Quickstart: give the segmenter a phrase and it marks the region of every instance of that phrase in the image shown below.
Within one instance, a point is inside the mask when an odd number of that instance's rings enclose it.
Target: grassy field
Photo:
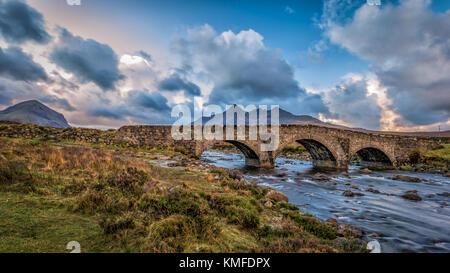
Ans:
[[[275,192],[268,194],[269,190],[237,178],[229,171],[217,168],[206,169],[191,167],[163,168],[148,162],[164,158],[184,157],[183,152],[176,149],[168,150],[151,150],[89,145],[80,143],[62,144],[38,140],[0,138],[0,252],[68,252],[65,245],[70,241],[79,241],[82,252],[363,252],[366,244],[352,237],[344,237],[330,226],[318,220],[314,216],[301,213],[296,206],[287,203]]]

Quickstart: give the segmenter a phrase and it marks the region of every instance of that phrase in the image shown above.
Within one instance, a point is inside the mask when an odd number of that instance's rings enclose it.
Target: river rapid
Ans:
[[[415,173],[394,170],[390,171],[378,171],[367,174],[361,172],[357,166],[350,166],[348,173],[319,171],[329,178],[328,182],[314,180],[317,171],[313,169],[311,162],[293,159],[277,158],[276,163],[276,168],[272,170],[246,169],[243,154],[230,153],[208,150],[202,154],[202,160],[218,167],[242,170],[248,181],[255,181],[262,186],[267,186],[283,193],[289,197],[290,202],[299,206],[301,211],[313,214],[324,221],[331,217],[335,218],[341,223],[348,223],[362,228],[365,234],[365,240],[377,240],[381,245],[381,252],[450,252],[450,179],[437,174]],[[418,183],[406,182],[391,179],[396,173],[420,178],[425,181]],[[407,200],[401,197],[406,191],[416,190],[422,201],[415,201]],[[342,195],[347,190],[363,194],[350,197]]]

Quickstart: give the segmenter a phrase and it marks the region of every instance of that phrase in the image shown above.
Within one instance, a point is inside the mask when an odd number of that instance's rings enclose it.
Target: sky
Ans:
[[[276,0],[225,0],[147,0],[80,0],[80,5],[72,5],[77,0],[0,0],[0,109],[25,100],[36,99],[63,113],[72,126],[114,128],[129,124],[170,123],[172,108],[179,104],[194,106],[217,104],[223,107],[232,104],[276,105],[295,114],[313,116],[327,122],[376,130],[403,131],[433,131],[450,130],[450,0],[381,0],[381,5],[369,5],[366,0]]]

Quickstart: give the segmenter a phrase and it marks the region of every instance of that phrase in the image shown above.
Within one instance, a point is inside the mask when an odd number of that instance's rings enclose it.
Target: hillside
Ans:
[[[0,112],[0,120],[16,122],[28,124],[34,124],[42,126],[60,128],[66,128],[70,126],[65,118],[62,114],[55,111],[36,100],[32,100],[28,101],[25,101],[12,106]]]

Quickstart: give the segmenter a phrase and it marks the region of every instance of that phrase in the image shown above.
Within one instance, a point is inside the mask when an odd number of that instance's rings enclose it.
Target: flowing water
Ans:
[[[362,174],[357,166],[350,166],[348,173],[327,172],[330,182],[321,182],[311,179],[316,172],[313,168],[311,162],[292,159],[276,158],[276,168],[272,170],[249,170],[244,167],[244,158],[242,154],[224,153],[210,150],[203,153],[202,160],[219,167],[241,169],[248,181],[255,181],[263,186],[267,186],[283,193],[289,197],[290,202],[299,206],[301,211],[313,214],[322,220],[334,217],[341,223],[348,223],[362,228],[365,232],[365,240],[371,240],[376,239],[381,245],[381,252],[450,252],[450,179],[437,174],[417,173],[412,173],[401,171],[379,171],[368,174]],[[421,178],[425,182],[415,183],[399,181],[390,179],[397,174],[401,174]],[[405,192],[415,189],[423,201],[410,201],[401,197]],[[362,196],[347,197],[342,194],[347,190],[365,194]],[[367,192],[372,189],[381,193]]]

